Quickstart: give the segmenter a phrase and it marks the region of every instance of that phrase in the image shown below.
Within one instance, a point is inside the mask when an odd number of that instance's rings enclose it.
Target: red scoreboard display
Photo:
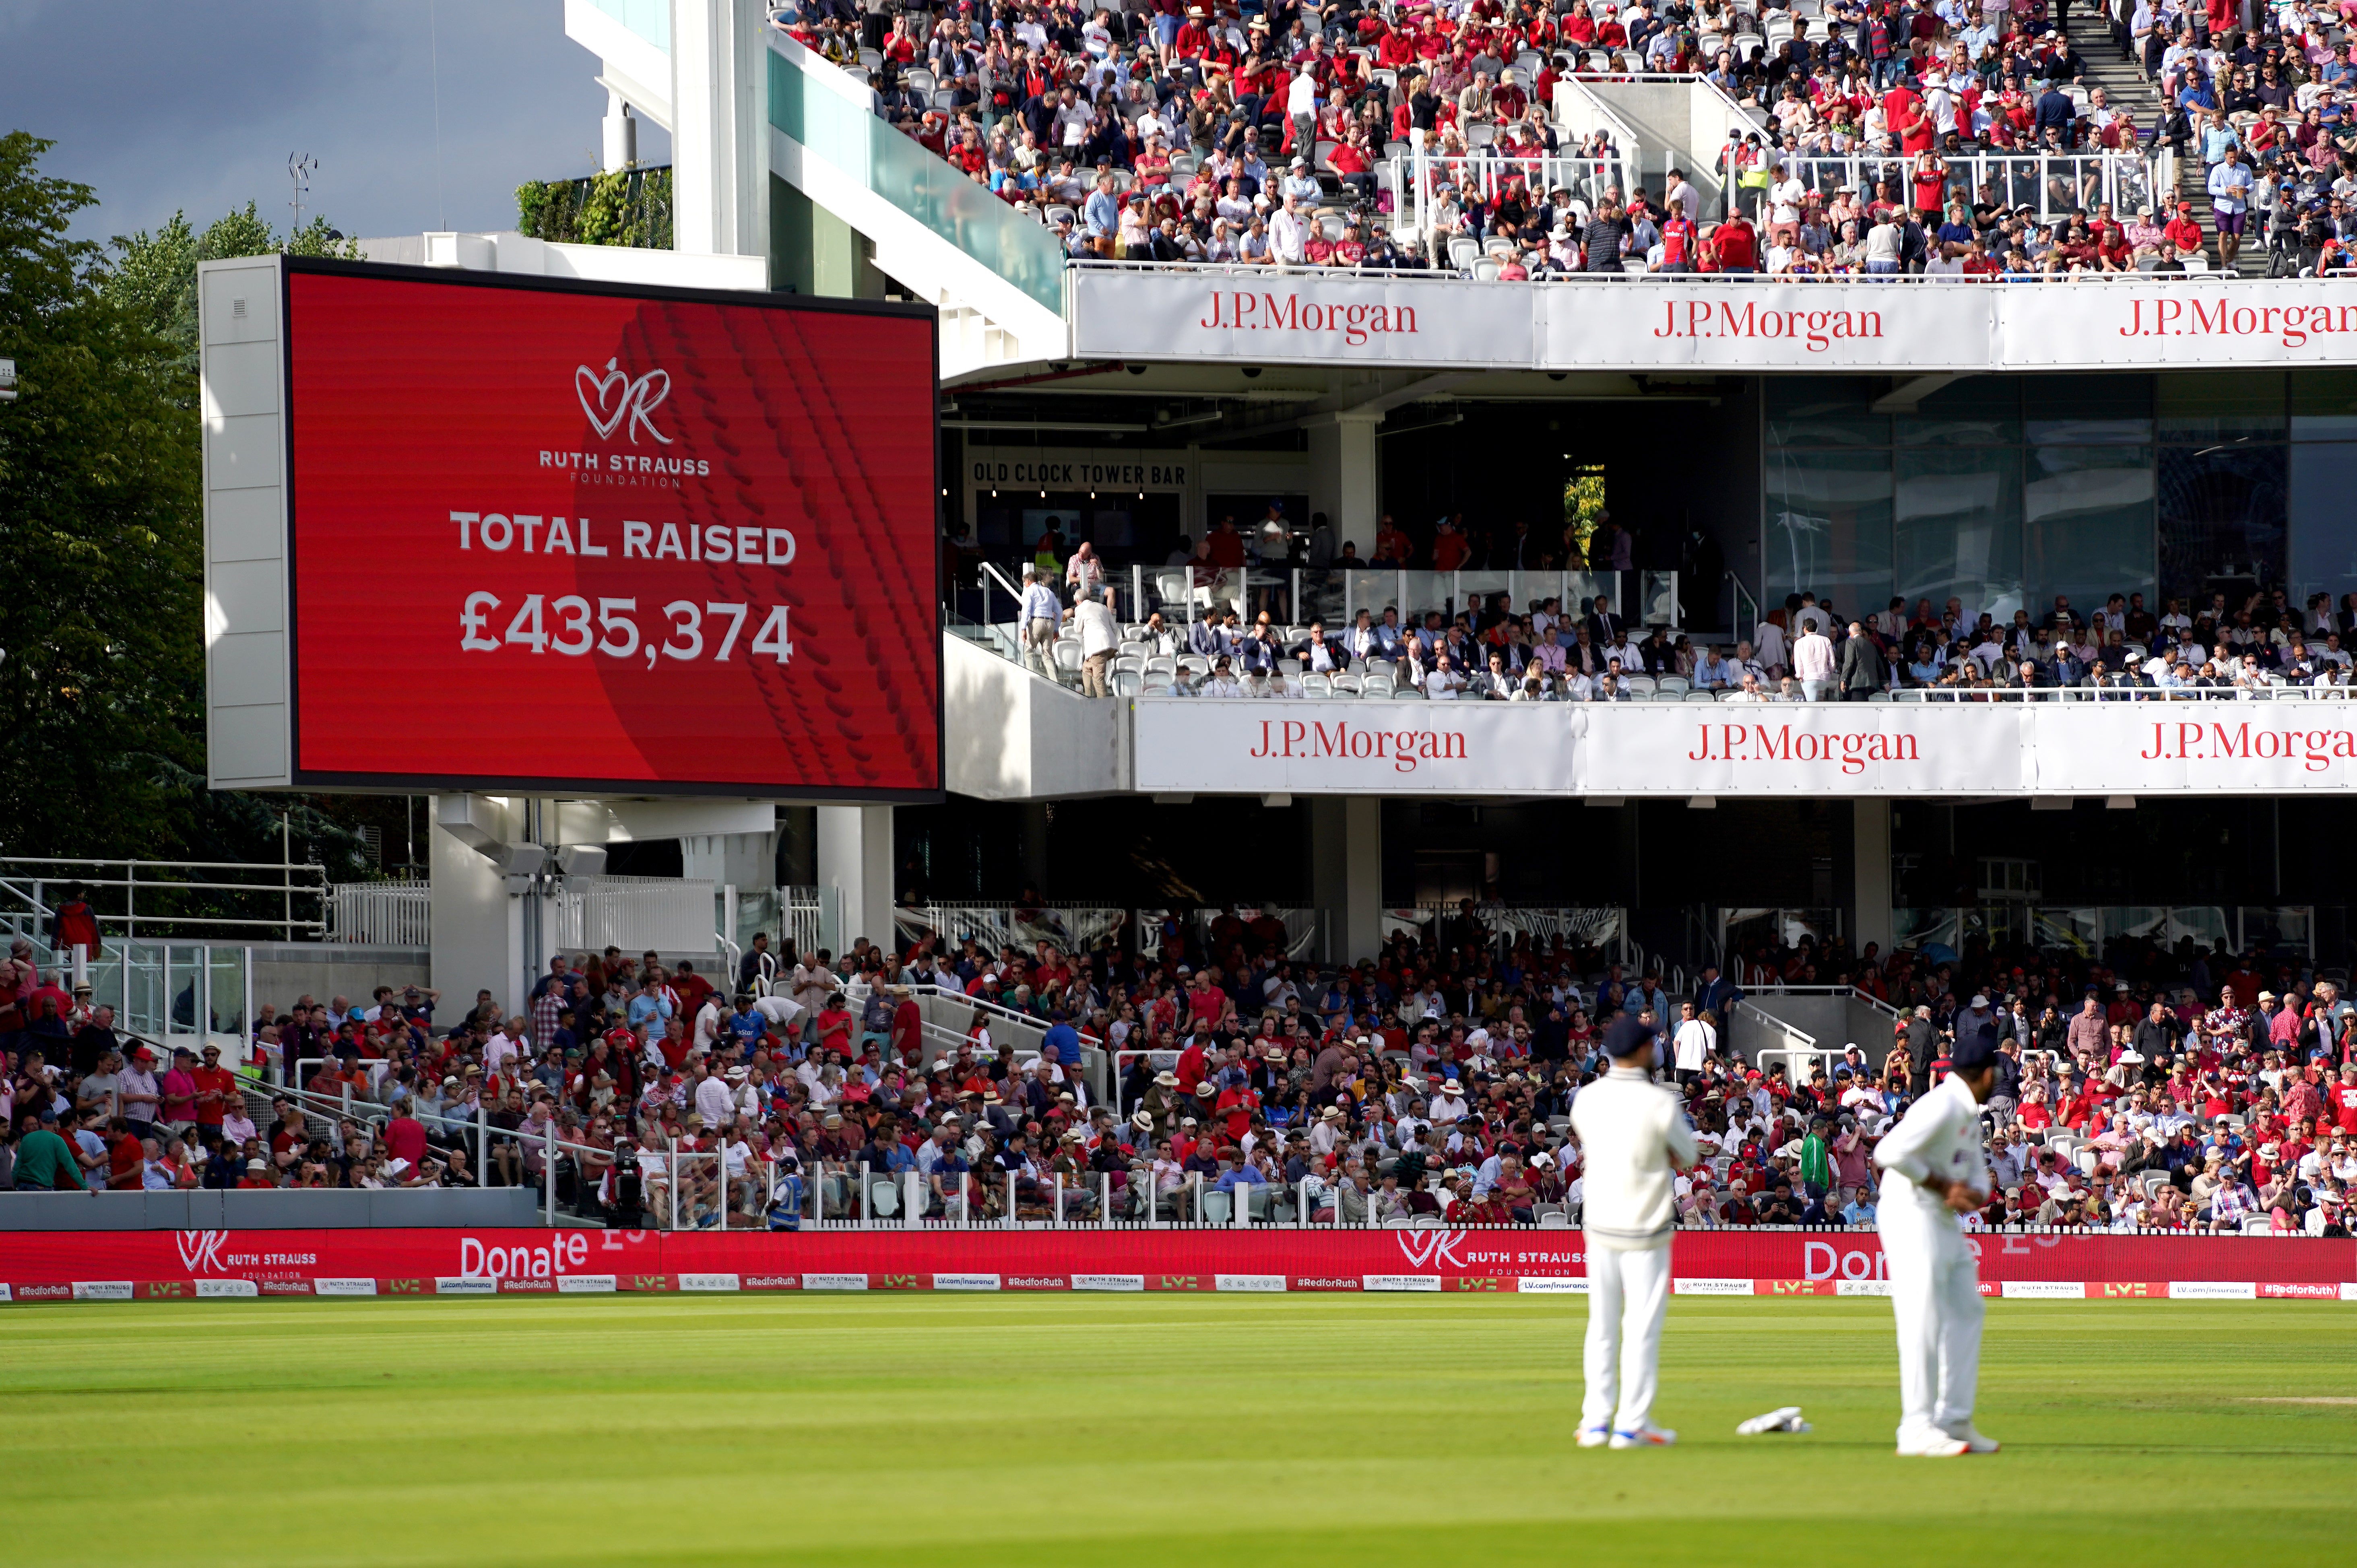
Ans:
[[[295,784],[307,788],[544,789],[883,800],[939,793],[943,778],[933,313],[919,307],[635,288],[286,259]]]

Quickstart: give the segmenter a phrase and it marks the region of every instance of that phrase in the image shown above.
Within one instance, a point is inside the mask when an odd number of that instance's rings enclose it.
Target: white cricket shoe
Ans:
[[[1896,1451],[1899,1456],[1936,1457],[1952,1457],[1962,1456],[1972,1451],[1966,1443],[1936,1431],[1908,1434],[1898,1443]]]
[[[1582,1448],[1590,1448],[1606,1445],[1610,1434],[1608,1426],[1581,1427],[1577,1435],[1577,1445]]]
[[[1969,1454],[1990,1454],[1998,1452],[2002,1446],[1999,1441],[1986,1435],[1968,1422],[1962,1430],[1949,1430],[1944,1434],[1964,1444]]]
[[[1613,1430],[1609,1438],[1609,1447],[1616,1450],[1674,1445],[1677,1440],[1677,1434],[1674,1431],[1660,1428],[1649,1421],[1634,1431]]]

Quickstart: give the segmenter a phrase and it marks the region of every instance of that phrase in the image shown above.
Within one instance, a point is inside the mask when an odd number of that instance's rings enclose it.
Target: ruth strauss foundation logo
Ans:
[[[176,1243],[182,1266],[192,1275],[223,1273],[227,1272],[220,1255],[221,1248],[230,1240],[231,1232],[224,1230],[182,1230],[176,1233]]]
[[[1411,1230],[1397,1232],[1395,1238],[1407,1262],[1413,1269],[1422,1270],[1430,1264],[1444,1262],[1459,1268],[1466,1266],[1455,1256],[1454,1250],[1467,1236],[1464,1231],[1437,1230]]]
[[[667,371],[657,369],[635,378],[619,369],[618,359],[608,359],[603,376],[586,364],[577,367],[575,377],[576,390],[587,417],[601,440],[608,439],[621,428],[634,446],[641,426],[654,442],[667,446],[673,442],[655,426],[649,415],[666,400],[672,384]]]

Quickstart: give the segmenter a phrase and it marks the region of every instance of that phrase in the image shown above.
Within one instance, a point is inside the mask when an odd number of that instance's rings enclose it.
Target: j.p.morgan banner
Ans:
[[[2195,280],[2004,285],[1945,280],[1884,284],[1705,284],[1575,279],[1538,285],[1265,269],[1082,269],[1071,272],[1075,351],[1082,356],[1228,359],[1256,362],[1651,371],[1677,367],[1714,370],[1972,371],[2357,363],[2357,286],[2326,280]]]
[[[1826,704],[1557,704],[1145,699],[1133,703],[1135,789],[1149,792],[1620,796],[2278,793],[2357,789],[2357,703],[2158,703],[2011,705]]]

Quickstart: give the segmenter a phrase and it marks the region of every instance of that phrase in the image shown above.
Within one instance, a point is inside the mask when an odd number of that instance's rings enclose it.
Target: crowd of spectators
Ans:
[[[382,989],[367,1007],[308,1000],[257,1021],[253,1055],[302,1093],[269,1092],[211,1049],[166,1064],[115,1034],[108,1013],[11,959],[21,1026],[8,1034],[4,1190],[546,1184],[578,1212],[613,1223],[789,1228],[873,1211],[878,1184],[949,1221],[1192,1219],[1227,1204],[1308,1223],[1577,1224],[1583,1187],[1570,1101],[1601,1069],[1602,1026],[1626,1012],[1652,1023],[1705,1153],[1677,1181],[1684,1225],[1872,1225],[1871,1147],[1965,1033],[1997,1043],[2000,1081],[1988,1115],[2000,1189],[1969,1224],[2345,1233],[2341,1203],[2357,1168],[2357,1007],[2293,955],[2120,947],[2092,961],[2031,949],[1996,954],[1976,942],[1953,961],[1817,945],[1749,950],[1679,996],[1593,948],[1492,931],[1469,904],[1419,939],[1402,935],[1359,965],[1328,971],[1288,959],[1281,928],[1225,914],[1200,936],[1173,919],[1150,960],[1104,940],[1082,953],[924,939],[890,952],[861,940],[842,961],[756,945],[728,987],[651,955],[562,957],[514,1013],[483,994],[453,1023],[436,1023],[435,993]],[[1892,1034],[1793,1071],[1748,1061],[1722,1028],[1748,984],[1851,983],[1898,1009]],[[921,995],[960,997],[958,1038],[929,1044]]]
[[[2357,638],[2357,595],[2313,594],[2299,607],[2279,587],[2234,600],[2214,592],[2204,604],[2176,597],[2149,606],[2142,593],[2111,593],[2101,607],[2080,608],[2060,595],[2041,615],[2017,608],[2004,621],[1951,597],[1942,606],[1894,598],[1876,615],[1847,619],[1811,595],[1796,595],[1757,628],[1752,648],[1695,650],[1695,689],[1737,689],[1772,679],[1781,698],[1856,700],[1883,692],[1915,690],[1965,701],[2072,689],[2097,699],[2236,697],[2295,688],[2346,692]]]
[[[2357,1178],[2357,1059],[2349,1043],[2357,1011],[2341,986],[2287,955],[2200,948],[2188,937],[2171,948],[2128,939],[2079,961],[2027,945],[2000,951],[1975,938],[1954,962],[1932,964],[1905,949],[1880,961],[1871,946],[1861,958],[1804,940],[1796,949],[1748,955],[1740,968],[1753,981],[1853,983],[1898,1007],[1892,1041],[1876,1070],[1854,1044],[1832,1072],[1811,1071],[1811,1088],[1833,1090],[1839,1111],[1806,1105],[1807,1126],[1838,1155],[1850,1135],[1867,1136],[1879,1100],[1922,1092],[1960,1037],[1982,1037],[1998,1050],[1997,1083],[1986,1117],[1996,1190],[1973,1225],[2348,1235],[2348,1199]],[[1836,1159],[1834,1180],[1847,1205],[1873,1203]],[[1867,1114],[1851,1121],[1853,1100]]]
[[[2265,6],[2252,33],[2224,1],[2123,0],[2081,23],[2145,69],[2158,110],[2109,102],[2068,30],[2068,0],[1816,0],[1764,8],[1721,0],[1481,0],[1439,5],[1211,6],[1160,0],[1126,12],[1062,3],[856,10],[841,0],[787,11],[777,24],[826,58],[869,73],[879,113],[1006,202],[1039,219],[1072,259],[1458,271],[1507,281],[1572,273],[1762,273],[1794,276],[1939,273],[2018,278],[2174,269],[2204,251],[2198,215],[2136,173],[2119,185],[2088,162],[2057,167],[2031,202],[2015,175],[1982,179],[1979,154],[2115,154],[2133,160],[2169,145],[2212,199],[2220,263],[2232,267],[2252,209],[2289,224],[2266,242],[2293,264],[2330,270],[2346,263],[2357,153],[2344,16],[2301,0]],[[1735,102],[1734,125],[1710,181],[1727,187],[1716,203],[1679,170],[1650,196],[1606,132],[1569,133],[1552,117],[1558,81],[1663,71],[1705,77]],[[1407,148],[1425,153],[1428,184],[1418,209],[1386,165]],[[1855,183],[1824,177],[1816,161],[1857,158]]]
[[[2177,597],[2149,606],[2143,592],[2117,593],[2084,610],[2058,595],[2043,613],[1977,611],[1953,596],[1943,605],[1894,598],[1874,614],[1848,617],[1813,593],[1795,594],[1756,623],[1749,638],[1718,639],[1631,622],[1605,593],[1583,596],[1574,610],[1551,596],[1515,609],[1508,593],[1478,594],[1464,608],[1402,617],[1396,607],[1357,610],[1350,626],[1287,625],[1263,610],[1248,624],[1235,608],[1218,608],[1188,621],[1117,622],[1100,587],[1075,584],[1072,607],[1035,577],[1020,613],[1027,652],[1041,672],[1058,678],[1057,647],[1071,643],[1082,688],[1090,694],[1282,698],[1378,693],[1399,698],[1544,702],[1631,701],[1664,696],[1752,703],[1886,699],[1898,693],[1932,700],[2017,700],[2070,690],[2090,700],[2230,699],[2285,691],[2347,693],[2357,643],[2357,595],[2314,595],[2296,607],[2282,588],[2196,604]]]

